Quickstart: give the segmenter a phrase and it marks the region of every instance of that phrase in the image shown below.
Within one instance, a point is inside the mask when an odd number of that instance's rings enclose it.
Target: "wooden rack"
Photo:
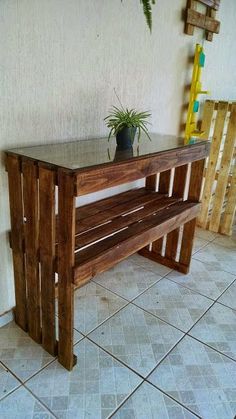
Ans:
[[[206,30],[206,38],[209,42],[213,40],[213,33],[218,34],[220,29],[220,22],[215,19],[216,12],[219,8],[220,4],[220,0],[187,0],[186,18],[185,29],[185,33],[189,35],[193,35],[194,31],[194,26]],[[197,7],[198,1],[206,6],[206,14],[201,13],[196,10],[196,5]]]
[[[232,235],[232,227],[234,219],[236,206],[236,102],[230,102],[209,100],[205,102],[201,130],[204,131],[204,139],[212,138],[210,153],[204,173],[204,185],[202,195],[202,205],[200,214],[198,218],[198,225],[211,231],[228,235]]]

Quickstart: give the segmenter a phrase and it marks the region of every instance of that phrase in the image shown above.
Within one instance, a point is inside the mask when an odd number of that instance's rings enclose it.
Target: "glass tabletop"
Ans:
[[[30,158],[40,162],[46,163],[68,169],[75,170],[90,168],[96,166],[120,162],[124,162],[128,160],[136,159],[166,151],[185,147],[183,139],[170,135],[150,134],[151,142],[145,135],[141,136],[139,144],[136,138],[132,150],[118,151],[116,145],[116,140],[113,136],[108,143],[107,137],[82,140],[76,140],[59,143],[49,144],[37,146],[11,149],[7,151],[9,152]],[[203,142],[196,139],[196,143]]]

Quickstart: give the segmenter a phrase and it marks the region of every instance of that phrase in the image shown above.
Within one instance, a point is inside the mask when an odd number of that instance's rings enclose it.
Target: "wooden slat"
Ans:
[[[231,184],[230,185],[226,204],[224,214],[223,214],[220,226],[220,233],[228,235],[232,235],[232,228],[234,220],[236,208],[236,163],[232,174]]]
[[[37,167],[32,160],[26,160],[22,162],[23,182],[24,213],[26,219],[25,224],[25,243],[26,265],[27,300],[28,324],[28,328],[29,334],[36,342],[41,343],[41,330],[40,307],[40,290],[39,267],[39,216],[38,193],[38,188]]]
[[[23,330],[27,331],[27,314],[26,291],[25,271],[24,260],[24,251],[23,247],[24,235],[23,214],[22,191],[22,184],[20,162],[19,158],[14,156],[9,155],[7,158],[7,166],[9,190],[10,213],[11,221],[11,243],[13,259],[15,294],[16,306],[14,312],[16,322]]]
[[[177,198],[165,198],[161,199],[159,197],[139,210],[124,216],[119,216],[113,220],[113,221],[99,227],[90,230],[77,236],[76,237],[76,249],[83,247],[104,237],[114,233],[117,231],[130,225],[137,221],[141,220],[145,217],[148,216],[177,202]]]
[[[157,199],[162,199],[164,195],[153,192],[146,191],[146,195],[132,199],[125,203],[121,203],[106,210],[100,212],[79,222],[76,222],[76,233],[80,233],[89,229],[99,224],[101,224],[111,220],[116,217],[138,208]]]
[[[198,218],[198,223],[201,227],[206,228],[207,223],[208,213],[209,207],[211,200],[212,187],[215,175],[222,137],[223,134],[225,121],[228,109],[228,102],[220,102],[218,108],[213,137],[211,145],[210,154],[207,166],[206,173],[205,181],[202,198],[202,205],[200,214]]]
[[[214,19],[215,19],[216,15],[216,10],[212,9],[214,8],[208,7],[207,6],[207,11],[206,15]],[[206,40],[212,42],[213,40],[213,33],[209,31],[206,31]]]
[[[182,265],[181,263],[176,261],[173,259],[166,258],[166,257],[156,253],[147,251],[147,249],[141,249],[138,253],[142,256],[147,258],[157,263],[159,263],[177,271],[182,273],[187,274],[189,270],[189,269],[186,265]]]
[[[194,25],[192,25],[186,22],[185,25],[185,33],[189,35],[193,35],[194,33]],[[196,5],[195,4],[195,0],[187,0],[187,10],[190,9],[194,10]]]
[[[156,191],[157,185],[157,174],[153,174],[155,175],[152,175],[146,178],[145,183],[146,190]]]
[[[113,195],[93,203],[87,204],[77,208],[76,211],[76,221],[80,221],[92,215],[94,215],[109,208],[110,209],[115,206],[119,204],[128,202],[132,199],[134,199],[143,196],[147,193],[145,188],[134,188],[136,189],[129,190],[116,195]]]
[[[56,355],[56,342],[55,319],[55,172],[43,167],[39,167],[39,192],[40,214],[40,234],[39,238],[40,246],[41,283],[41,296],[42,318],[42,345],[46,351],[53,355]]]
[[[202,120],[201,126],[201,130],[200,131],[205,133],[201,137],[207,140],[209,139],[212,121],[214,111],[215,107],[215,101],[209,100],[207,100],[204,104]]]
[[[160,174],[158,191],[160,192],[158,193],[169,194],[170,183],[171,175],[171,170],[166,170],[168,171],[161,172]],[[152,251],[159,254],[162,252],[163,244],[164,237],[159,238],[159,239],[152,243]]]
[[[192,9],[188,9],[187,12],[187,24],[193,25],[206,30],[213,33],[217,33],[218,35],[220,28],[220,22],[217,20],[198,12]]]
[[[179,263],[184,266],[189,267],[190,261],[191,261],[192,251],[194,239],[194,235],[196,223],[196,219],[192,219],[184,225],[180,252]],[[193,201],[198,202],[200,197],[204,166],[205,164],[205,159],[192,163],[191,168],[189,190],[188,195],[188,199]]]
[[[220,5],[220,0],[197,0],[199,1],[207,6],[210,6],[208,7],[215,9],[213,10],[218,10]]]
[[[151,155],[123,163],[118,163],[113,166],[109,165],[103,167],[103,169],[99,168],[83,171],[76,172],[76,192],[77,196],[86,194],[137,180],[143,177],[147,177],[154,174],[171,169],[173,167],[181,166],[190,162],[205,158],[208,153],[209,144],[203,141],[192,145],[180,147],[181,148],[161,152],[156,155]]]
[[[236,102],[232,106],[228,128],[222,157],[220,171],[215,192],[215,195],[213,203],[213,208],[210,221],[209,228],[211,231],[218,232],[220,223],[221,214],[221,210],[224,200],[230,168],[233,153],[235,145],[236,137]]]
[[[184,197],[184,193],[186,184],[186,178],[188,167],[188,165],[183,165],[185,166],[180,166],[175,169],[173,188],[172,195],[173,197],[182,198]],[[165,253],[165,257],[171,259],[175,260],[176,257],[179,238],[179,228],[177,228],[170,232],[167,236]]]
[[[75,207],[74,186],[73,177],[59,169],[58,178],[58,216],[59,226],[58,231],[59,235],[58,252],[58,306],[59,328],[58,357],[61,364],[70,371],[72,369],[75,361],[73,354],[73,324],[74,312],[73,277],[75,238]]]
[[[77,285],[86,278],[90,278],[96,274],[105,270],[114,265],[114,261],[117,263],[132,254],[139,250],[144,246],[160,237],[193,218],[195,218],[199,209],[199,204],[184,201],[175,205],[171,205],[168,210],[158,211],[158,214],[147,218],[143,221],[139,223],[135,223],[129,228],[107,239],[103,240],[102,244],[98,243],[76,254],[76,263],[74,281]]]

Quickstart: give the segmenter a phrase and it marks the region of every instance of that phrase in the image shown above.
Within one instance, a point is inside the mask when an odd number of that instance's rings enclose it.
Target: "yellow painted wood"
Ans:
[[[220,228],[220,233],[228,235],[232,235],[232,227],[235,215],[236,207],[236,162],[233,168],[232,176],[230,185],[228,195],[226,206],[223,215]]]
[[[207,228],[208,215],[212,194],[212,190],[213,184],[215,177],[217,164],[220,148],[224,127],[226,117],[228,108],[228,102],[219,102],[218,106],[218,110],[215,124],[213,137],[211,147],[206,173],[205,181],[203,190],[201,211],[198,220],[198,225],[204,228]]]
[[[218,180],[213,203],[213,208],[210,221],[209,228],[211,231],[218,232],[219,230],[221,215],[222,206],[224,202],[224,199],[228,182],[228,178],[230,170],[231,162],[234,150],[236,139],[236,102],[232,104],[231,113],[227,132],[221,163]]]
[[[203,112],[201,127],[201,132],[203,132],[202,137],[200,138],[207,140],[209,139],[210,131],[212,123],[212,120],[216,102],[212,100],[207,100],[204,105]]]

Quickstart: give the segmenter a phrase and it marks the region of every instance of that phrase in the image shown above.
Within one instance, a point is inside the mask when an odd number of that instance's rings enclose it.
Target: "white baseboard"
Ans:
[[[1,315],[0,316],[0,327],[2,327],[9,323],[10,322],[14,319],[13,310],[9,310],[11,311],[6,312]]]

